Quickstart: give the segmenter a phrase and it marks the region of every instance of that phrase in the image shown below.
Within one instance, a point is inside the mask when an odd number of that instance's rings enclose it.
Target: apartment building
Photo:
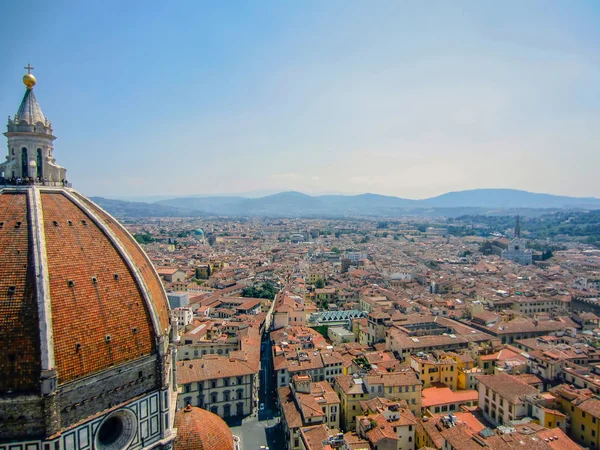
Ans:
[[[220,357],[216,355],[208,355],[200,359],[177,363],[177,376],[179,388],[178,403],[178,408],[182,408],[188,405],[197,406],[210,411],[224,418],[235,416],[245,416],[251,414],[253,409],[257,383],[257,370],[242,361],[231,361],[227,358]]]
[[[342,409],[342,425],[346,431],[355,431],[355,418],[362,413],[360,402],[368,399],[381,398],[396,401],[404,400],[409,410],[418,418],[421,414],[421,384],[414,372],[410,370],[405,372],[389,372],[360,376],[356,374],[339,376],[335,378],[334,388],[340,397]]]
[[[539,394],[538,390],[517,378],[507,374],[498,374],[496,375],[482,375],[478,377],[479,385],[479,405],[483,410],[485,417],[493,423],[498,425],[509,424],[513,421],[522,419],[529,416],[526,399],[535,397]]]
[[[417,420],[412,412],[400,402],[391,401],[383,398],[377,398],[370,400],[361,402],[361,407],[363,411],[363,415],[356,418],[356,426],[357,434],[369,442],[372,448],[395,450],[415,450],[415,431]]]
[[[412,355],[410,360],[411,366],[415,371],[424,388],[429,388],[436,384],[442,383],[453,390],[457,390],[458,372],[458,362],[449,356],[442,354],[438,355],[436,354],[419,352],[418,354]]]
[[[593,395],[588,389],[578,389],[566,384],[562,384],[550,390],[550,393],[556,397],[560,402],[562,411],[568,415],[567,428],[574,440],[579,444],[585,447],[596,450],[600,447],[600,400]]]
[[[281,410],[282,424],[289,450],[300,450],[300,428],[314,425],[323,424],[332,429],[340,429],[340,398],[328,382],[313,382],[309,375],[294,375],[289,387],[278,388],[278,397]]]

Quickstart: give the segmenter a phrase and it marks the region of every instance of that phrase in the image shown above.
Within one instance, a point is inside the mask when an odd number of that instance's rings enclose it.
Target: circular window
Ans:
[[[518,251],[519,250],[519,246],[517,244],[514,248],[514,250]]]
[[[122,450],[128,447],[135,435],[136,427],[136,417],[131,410],[124,409],[114,412],[105,418],[99,427],[95,437],[95,448],[98,450]]]

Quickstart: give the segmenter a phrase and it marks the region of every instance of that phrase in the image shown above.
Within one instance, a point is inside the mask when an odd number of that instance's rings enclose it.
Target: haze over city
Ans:
[[[73,183],[87,195],[118,196],[261,193],[295,190],[313,194],[371,192],[408,198],[424,198],[457,190],[479,188],[512,188],[572,196],[599,196],[600,182],[594,170],[600,162],[598,116],[600,109],[598,52],[600,8],[596,2],[417,2],[271,2],[252,3],[190,2],[145,4],[114,2],[83,2],[8,4],[3,7],[4,24],[0,32],[2,52],[0,110],[12,112],[22,96],[19,85],[23,66],[31,62],[39,82],[35,92],[46,114],[61,131],[57,144],[61,162],[71,169]]]

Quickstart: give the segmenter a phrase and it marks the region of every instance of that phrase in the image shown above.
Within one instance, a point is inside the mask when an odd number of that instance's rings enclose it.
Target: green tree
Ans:
[[[138,243],[143,244],[147,244],[155,241],[155,240],[151,234],[147,232],[141,232],[143,233],[138,233],[134,234],[134,237]]]
[[[318,288],[324,288],[324,286],[325,284],[323,279],[320,278],[315,281],[315,287]]]

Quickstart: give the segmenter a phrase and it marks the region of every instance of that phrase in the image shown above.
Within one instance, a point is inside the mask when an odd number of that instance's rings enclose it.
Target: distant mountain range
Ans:
[[[152,203],[119,201],[96,197],[92,199],[113,214],[120,216],[141,217],[145,216],[170,217],[217,215],[238,216],[334,217],[359,216],[386,217],[396,217],[410,215],[441,216],[456,216],[466,214],[504,214],[519,213],[518,210],[600,209],[600,199],[589,197],[585,198],[533,193],[525,191],[508,189],[478,189],[454,192],[422,200],[414,200],[397,197],[372,194],[348,195],[330,195],[312,196],[297,192],[284,192],[259,198],[231,197],[183,197],[160,200]]]

